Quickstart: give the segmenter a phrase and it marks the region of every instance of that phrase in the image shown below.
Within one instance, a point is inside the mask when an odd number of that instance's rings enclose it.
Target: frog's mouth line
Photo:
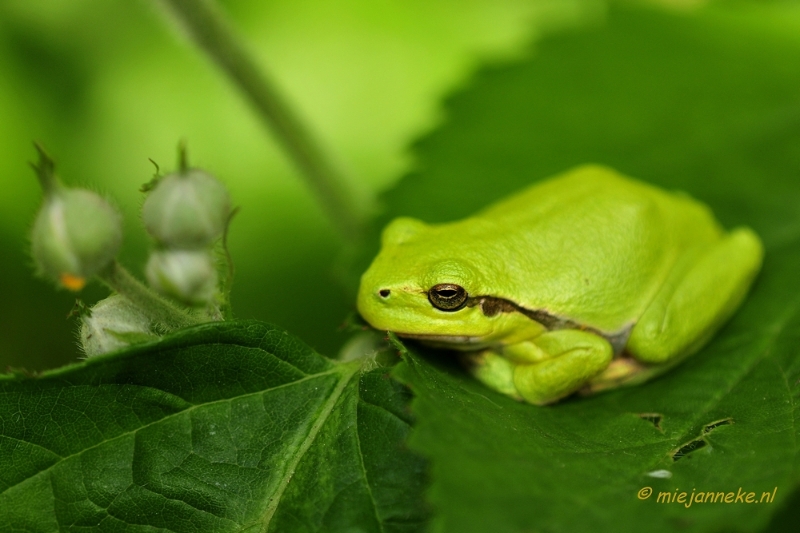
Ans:
[[[476,348],[484,342],[483,337],[476,336],[456,335],[419,334],[404,333],[399,332],[395,333],[400,337],[417,340],[429,344],[437,344],[450,345],[454,344],[459,345],[470,345]]]

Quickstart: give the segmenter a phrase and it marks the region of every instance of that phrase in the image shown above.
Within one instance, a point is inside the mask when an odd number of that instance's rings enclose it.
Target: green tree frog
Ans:
[[[380,252],[361,279],[357,303],[359,312],[371,326],[434,346],[461,350],[473,375],[492,389],[534,404],[549,404],[578,391],[587,393],[646,380],[700,349],[740,305],[760,268],[764,251],[759,237],[747,226],[724,231],[707,206],[681,193],[668,192],[624,176],[607,167],[587,164],[536,184],[461,221],[431,225],[412,218],[397,218],[384,229]]]

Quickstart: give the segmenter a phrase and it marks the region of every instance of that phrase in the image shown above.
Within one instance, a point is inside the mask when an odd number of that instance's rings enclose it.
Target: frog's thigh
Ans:
[[[760,267],[763,251],[760,240],[749,228],[740,228],[735,230],[699,258],[683,277],[663,289],[647,309],[632,331],[626,347],[638,360],[649,363],[661,363],[677,357],[688,355],[700,348],[733,313],[740,304]]]
[[[535,338],[533,342],[552,357],[539,362],[530,364],[516,363],[513,372],[513,382],[518,393],[528,402],[541,405],[553,402],[574,392],[607,367],[613,356],[613,349],[607,340],[590,332],[566,329],[548,332]]]

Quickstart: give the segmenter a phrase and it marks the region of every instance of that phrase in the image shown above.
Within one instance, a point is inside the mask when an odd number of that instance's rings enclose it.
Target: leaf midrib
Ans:
[[[263,511],[260,520],[263,524],[261,528],[261,533],[267,533],[272,519],[280,503],[284,493],[296,471],[298,465],[315,440],[353,376],[357,374],[361,366],[360,360],[352,363],[337,366],[324,374],[342,372],[340,380],[328,399],[315,416],[315,420],[307,435],[298,437],[293,444],[287,448],[296,450],[287,463],[283,475],[279,481],[277,489],[271,498],[267,497],[267,504]],[[246,530],[254,524],[250,523],[242,527]]]
[[[358,451],[359,464],[361,468],[364,478],[364,483],[370,499],[376,521],[377,522],[381,533],[385,532],[383,522],[379,516],[377,502],[376,502],[368,479],[366,467],[364,463],[364,457],[361,445],[361,439],[359,434],[358,421],[358,405],[355,406],[355,422],[354,430]],[[373,405],[366,402],[364,403],[368,405]]]
[[[47,472],[73,457],[78,456],[86,452],[128,436],[133,435],[155,424],[167,421],[174,417],[183,415],[192,411],[197,408],[205,407],[262,394],[298,384],[305,381],[335,373],[340,372],[339,367],[334,367],[326,371],[307,375],[300,379],[282,384],[278,386],[235,396],[191,405],[185,409],[180,410],[115,436],[109,439],[101,441],[91,446],[82,449],[70,455],[62,456],[47,448],[37,444],[19,439],[14,440],[28,443],[54,454],[60,458],[52,464],[30,476],[25,478],[1,491],[0,495],[12,489],[21,485],[27,481]],[[5,435],[6,438],[14,438]]]

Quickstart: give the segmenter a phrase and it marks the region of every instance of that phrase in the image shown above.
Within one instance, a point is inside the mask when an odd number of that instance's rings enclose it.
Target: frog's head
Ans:
[[[398,217],[383,231],[381,251],[362,277],[357,303],[360,314],[376,329],[392,331],[400,335],[446,344],[479,344],[496,332],[497,322],[484,314],[474,297],[486,294],[485,274],[477,265],[481,258],[475,256],[452,225],[428,225],[416,219]]]

